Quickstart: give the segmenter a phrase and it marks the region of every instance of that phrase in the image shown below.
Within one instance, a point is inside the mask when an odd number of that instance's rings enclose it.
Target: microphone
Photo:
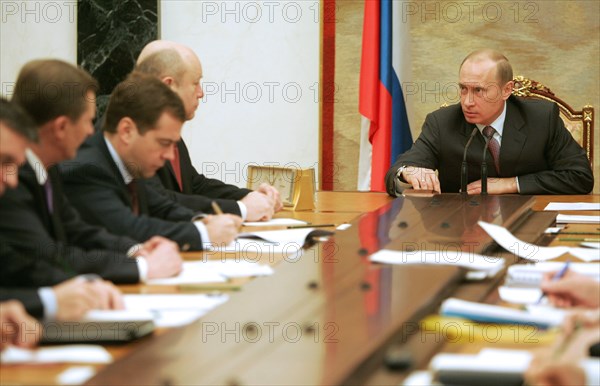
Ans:
[[[488,137],[484,136],[485,142],[482,159],[481,170],[481,195],[486,195],[488,194],[487,189],[487,178],[488,174],[487,169],[486,154],[488,150],[488,145],[490,140]]]
[[[462,163],[461,170],[461,193],[466,196],[467,192],[467,183],[468,183],[467,179],[468,174],[467,155],[467,151],[472,142],[474,137],[478,131],[478,127],[474,127],[470,136],[465,146],[464,150]]]

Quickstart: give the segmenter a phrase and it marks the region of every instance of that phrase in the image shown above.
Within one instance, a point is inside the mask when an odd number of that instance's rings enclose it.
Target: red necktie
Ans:
[[[496,171],[498,175],[500,174],[499,167],[499,159],[500,145],[496,139],[492,137],[496,131],[492,126],[486,126],[483,130],[483,134],[488,140],[488,148],[493,158],[495,166]]]
[[[176,144],[174,152],[174,158],[171,162],[172,167],[177,181],[181,192],[183,190],[181,173],[180,162],[180,158],[178,146]]]

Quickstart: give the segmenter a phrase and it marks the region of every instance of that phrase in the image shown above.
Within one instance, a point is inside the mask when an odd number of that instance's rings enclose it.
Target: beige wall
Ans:
[[[525,75],[546,85],[560,97],[576,108],[591,103],[596,109],[595,150],[595,175],[599,179],[600,135],[600,10],[600,1],[545,1],[474,1],[470,2],[438,1],[420,1],[406,2],[404,15],[411,29],[412,85],[413,95],[407,95],[413,107],[409,117],[414,139],[419,135],[425,115],[443,103],[457,103],[458,99],[454,85],[457,79],[458,66],[466,54],[477,48],[492,47],[506,54],[513,66],[515,75]],[[360,127],[360,117],[358,113],[358,73],[360,69],[360,53],[362,25],[363,0],[338,0],[337,21],[336,82],[338,86],[335,113],[335,161],[338,166],[334,188],[338,190],[356,190],[356,182]],[[594,191],[598,194],[600,185],[596,182]]]

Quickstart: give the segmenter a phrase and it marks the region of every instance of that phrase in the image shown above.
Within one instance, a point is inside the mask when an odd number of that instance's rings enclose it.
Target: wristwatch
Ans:
[[[407,166],[406,165],[402,165],[398,170],[396,174],[396,176],[400,182],[407,183],[402,177],[402,174],[404,170],[405,170]]]

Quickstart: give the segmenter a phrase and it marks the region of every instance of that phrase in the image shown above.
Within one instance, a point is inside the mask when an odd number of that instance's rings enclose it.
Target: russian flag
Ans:
[[[361,151],[359,165],[358,190],[385,191],[385,174],[399,154],[409,149],[413,142],[408,120],[407,113],[399,76],[408,70],[408,33],[407,22],[401,19],[401,1],[383,0],[366,0],[365,4],[360,82],[359,110],[363,118],[361,134]]]

